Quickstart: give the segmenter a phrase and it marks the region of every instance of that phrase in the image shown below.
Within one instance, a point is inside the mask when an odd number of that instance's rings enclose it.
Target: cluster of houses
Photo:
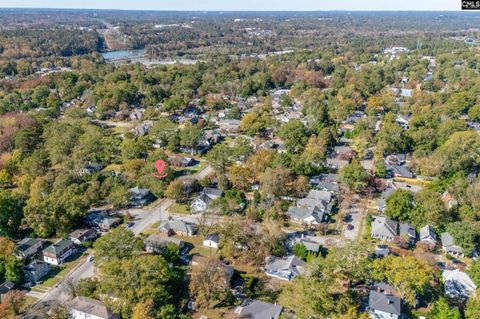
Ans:
[[[311,190],[305,198],[296,200],[296,205],[288,208],[287,215],[291,222],[307,226],[317,226],[324,222],[327,222],[332,209],[332,195],[330,192],[321,190]]]

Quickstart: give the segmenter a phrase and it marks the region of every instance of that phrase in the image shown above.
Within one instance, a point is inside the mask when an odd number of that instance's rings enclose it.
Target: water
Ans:
[[[101,54],[105,60],[131,59],[134,58],[142,57],[146,54],[144,49],[139,49],[137,50],[126,50],[114,51],[106,52]]]

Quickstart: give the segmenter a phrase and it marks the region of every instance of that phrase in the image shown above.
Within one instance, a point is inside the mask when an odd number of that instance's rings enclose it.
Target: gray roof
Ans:
[[[73,246],[74,244],[71,240],[65,239],[63,239],[58,241],[52,245],[44,249],[44,253],[47,253],[52,254],[58,257],[58,256],[62,255],[65,251],[67,251],[69,247]]]
[[[15,284],[13,282],[7,281],[0,285],[0,294],[5,294],[12,290],[14,288]]]
[[[400,226],[400,236],[405,235],[411,238],[412,239],[416,239],[416,232],[415,228],[410,225],[406,223],[401,223]]]
[[[394,166],[390,166],[390,168],[393,172],[393,173],[402,177],[408,178],[412,178],[413,176],[413,175],[409,169],[407,167],[398,165],[392,165]]]
[[[372,290],[369,294],[369,308],[375,310],[385,312],[390,314],[399,315],[401,314],[401,299],[397,297],[383,293]]]
[[[449,252],[458,253],[463,253],[463,250],[461,246],[455,245],[455,241],[453,237],[447,232],[445,232],[441,234],[441,240],[443,248]]]
[[[204,240],[208,240],[212,241],[216,243],[219,243],[220,241],[220,236],[217,234],[209,234],[211,235],[207,235],[204,239]]]
[[[422,227],[419,232],[419,237],[420,241],[424,240],[428,240],[433,239],[435,242],[436,240],[436,235],[433,229],[430,225],[425,225],[427,226]]]
[[[35,238],[24,238],[24,239],[20,241],[17,245],[15,249],[16,251],[23,252],[29,249],[40,242],[42,242],[42,240]]]
[[[308,239],[302,238],[298,238],[297,236],[294,241],[295,244],[303,244],[309,252],[310,251],[318,253],[320,250],[321,245],[317,242]]]
[[[292,278],[302,273],[305,262],[297,257],[292,255],[293,256],[281,257],[283,258],[275,257],[267,257],[267,261],[265,267],[265,271],[269,274],[276,275],[282,277],[288,277]]]
[[[69,303],[69,308],[77,311],[95,316],[100,318],[107,319],[112,318],[112,313],[103,302],[90,298],[78,296]]]
[[[171,229],[176,232],[181,232],[189,234],[194,234],[196,231],[196,226],[192,224],[184,222],[184,221],[178,219],[174,219],[169,221],[168,221],[163,224],[159,227],[160,231],[165,232]]]
[[[223,191],[218,189],[214,188],[205,187],[202,193],[206,195],[212,199],[215,199],[220,197],[223,195]]]
[[[151,235],[147,237],[144,241],[145,245],[150,246],[164,246],[168,244],[174,244],[180,246],[181,246],[185,243],[181,240],[176,238],[166,237],[159,235],[151,234]]]
[[[236,312],[239,314],[240,318],[251,319],[278,319],[282,311],[282,307],[278,305],[262,301],[256,300],[246,300],[242,306],[240,306]]]
[[[398,235],[398,222],[387,218],[382,216],[375,216],[371,224],[371,234],[376,236],[389,237],[394,237]]]
[[[329,203],[332,197],[331,193],[327,192],[328,191],[314,190],[310,190],[310,191],[306,197],[306,198],[325,201]]]
[[[303,220],[310,217],[314,217],[316,222],[321,223],[323,219],[323,212],[321,211],[315,211],[314,208],[300,207],[289,207],[287,214],[289,217],[300,220]]]
[[[40,271],[44,269],[48,269],[50,267],[48,263],[42,261],[36,260],[33,261],[25,267],[25,271],[34,272]]]

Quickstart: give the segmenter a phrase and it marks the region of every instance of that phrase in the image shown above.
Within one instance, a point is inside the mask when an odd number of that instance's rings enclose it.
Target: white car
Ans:
[[[94,260],[94,256],[93,255],[90,255],[89,257],[88,255],[87,262],[92,262]]]

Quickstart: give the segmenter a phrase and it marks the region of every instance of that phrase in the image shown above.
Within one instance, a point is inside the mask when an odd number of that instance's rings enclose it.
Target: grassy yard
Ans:
[[[173,203],[168,209],[169,212],[173,214],[188,215],[190,215],[190,213],[187,205],[183,204]]]
[[[58,267],[53,268],[42,283],[37,285],[31,289],[38,292],[45,292],[45,291],[59,283],[74,267],[78,265],[86,259],[86,256],[82,255],[82,253],[78,253],[72,257],[74,258],[69,258],[69,261],[65,263]]]

